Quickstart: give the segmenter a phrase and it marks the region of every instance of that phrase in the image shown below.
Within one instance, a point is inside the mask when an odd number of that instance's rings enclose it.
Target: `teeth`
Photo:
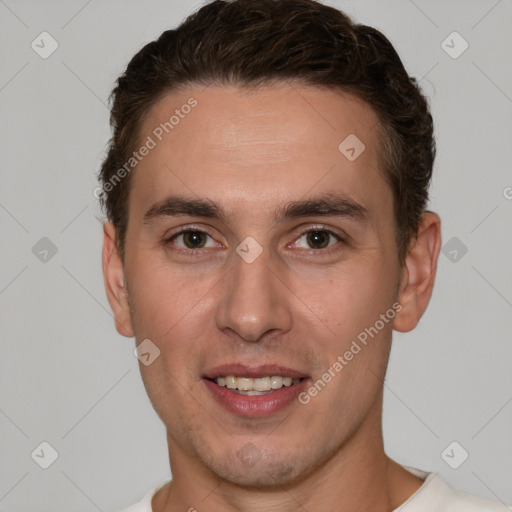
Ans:
[[[274,389],[279,389],[283,386],[284,382],[284,378],[279,376],[274,376],[272,377],[271,378],[271,388]]]
[[[253,385],[253,379],[245,378],[238,378],[237,381],[237,386],[238,390],[243,391],[250,391],[254,390]]]
[[[298,383],[301,379],[293,379],[290,377],[274,376],[255,378],[251,378],[231,376],[227,376],[214,379],[219,386],[227,387],[229,389],[235,390],[251,396],[254,395],[264,394],[271,391],[290,386]]]
[[[229,377],[225,377],[225,386],[229,389],[236,389],[237,385],[236,386],[236,381],[235,377],[231,376],[227,376]],[[217,383],[220,385],[218,381]]]
[[[271,390],[271,377],[262,377],[264,378],[259,378],[253,379],[253,389],[260,392],[267,391]]]

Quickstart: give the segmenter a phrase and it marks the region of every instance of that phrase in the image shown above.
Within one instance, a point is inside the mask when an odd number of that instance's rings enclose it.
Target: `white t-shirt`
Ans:
[[[424,480],[423,485],[401,505],[392,512],[509,512],[512,508],[506,506],[499,502],[489,500],[451,489],[442,479],[438,473],[429,473],[407,466],[401,466],[415,475]],[[155,493],[171,480],[166,480],[147,492],[141,501],[119,512],[152,512],[151,501]]]

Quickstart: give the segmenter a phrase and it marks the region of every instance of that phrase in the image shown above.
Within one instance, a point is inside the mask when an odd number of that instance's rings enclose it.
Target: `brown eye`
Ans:
[[[307,242],[313,249],[323,248],[327,246],[329,242],[330,234],[326,231],[310,231],[307,235]]]
[[[214,239],[206,232],[198,230],[183,230],[166,240],[166,243],[171,243],[181,249],[188,250],[193,250],[216,247],[217,246]]]
[[[305,232],[296,240],[295,245],[300,248],[312,250],[326,249],[336,244],[336,242],[343,240],[338,235],[329,230],[323,229],[313,229]]]
[[[182,233],[183,237],[183,241],[187,248],[201,248],[205,246],[206,240],[206,236],[208,236],[206,233],[198,231],[186,231],[188,232]]]

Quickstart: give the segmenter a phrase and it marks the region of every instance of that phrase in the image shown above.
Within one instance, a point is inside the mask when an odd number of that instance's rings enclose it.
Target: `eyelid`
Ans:
[[[207,229],[203,226],[189,225],[180,226],[177,231],[173,232],[172,234],[168,234],[164,235],[163,241],[164,245],[170,242],[175,238],[185,233],[193,231],[203,233],[209,236],[218,243],[213,234]],[[178,248],[179,250],[195,252],[198,252],[207,248],[190,249]]]
[[[314,231],[324,231],[332,234],[342,240],[348,239],[348,235],[342,230],[338,228],[333,228],[333,227],[321,224],[306,224],[307,227],[302,226],[297,229],[298,233],[297,238],[309,232]]]
[[[178,230],[171,234],[165,236],[170,237],[175,236],[184,232],[193,231],[204,232],[210,235],[212,235],[211,234],[208,228],[203,225],[200,225],[202,226],[192,224],[190,225],[187,224],[176,228]]]
[[[319,231],[324,232],[332,236],[338,242],[328,247],[316,249],[312,248],[300,248],[301,253],[311,255],[315,253],[316,257],[326,256],[330,254],[335,253],[341,250],[340,244],[347,245],[347,237],[342,231],[343,235],[327,226],[321,225],[313,225],[301,230],[298,235],[294,235],[294,241],[286,247],[289,248],[289,246],[297,243],[299,239],[311,232]]]

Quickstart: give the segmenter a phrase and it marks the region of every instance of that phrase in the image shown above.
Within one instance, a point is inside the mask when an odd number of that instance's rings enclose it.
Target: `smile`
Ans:
[[[301,379],[292,379],[291,377],[275,376],[271,376],[252,378],[233,376],[227,376],[225,377],[217,377],[214,381],[218,385],[234,391],[234,392],[248,396],[256,396],[271,393],[276,390],[294,385],[299,383]]]
[[[238,416],[257,418],[267,417],[291,406],[311,378],[306,375],[297,371],[279,366],[269,365],[252,368],[241,365],[226,365],[212,370],[203,376],[203,382],[217,403],[221,405],[223,409]]]

